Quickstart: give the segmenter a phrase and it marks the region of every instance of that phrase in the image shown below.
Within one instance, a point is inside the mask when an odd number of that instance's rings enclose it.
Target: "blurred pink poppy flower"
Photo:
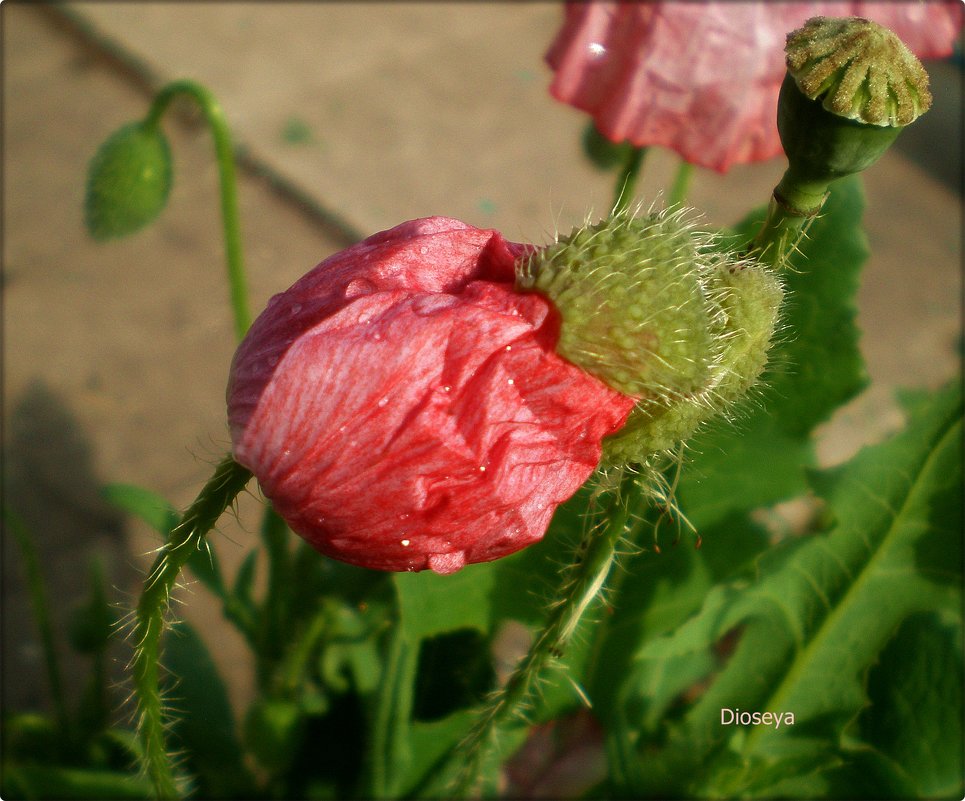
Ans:
[[[481,230],[452,219],[436,217],[406,222],[326,259],[285,292],[273,297],[234,355],[227,395],[234,458],[254,472],[265,494],[292,528],[322,553],[353,564],[380,570],[455,572],[465,564],[492,560],[519,550],[543,537],[557,505],[571,496],[589,477],[601,458],[601,438],[621,428],[635,402],[555,354],[560,317],[545,296],[515,291],[515,262],[528,251],[491,230]]]
[[[723,172],[733,165],[769,159],[782,153],[775,120],[778,94],[785,71],[783,49],[786,35],[813,16],[866,17],[894,31],[919,58],[948,56],[962,24],[961,2],[567,2],[564,23],[545,57],[556,73],[550,88],[552,96],[591,114],[600,133],[615,142],[628,141],[637,146],[659,145],[674,149],[687,161]]]

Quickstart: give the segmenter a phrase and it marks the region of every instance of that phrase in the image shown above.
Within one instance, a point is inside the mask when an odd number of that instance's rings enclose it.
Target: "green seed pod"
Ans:
[[[785,50],[788,71],[781,88],[778,111],[778,128],[790,168],[791,180],[785,179],[782,195],[795,208],[815,204],[825,191],[829,181],[864,170],[877,161],[904,128],[931,107],[927,74],[918,60],[893,32],[871,21],[858,17],[843,19],[818,17],[808,20],[803,27],[788,34]],[[799,198],[788,186],[815,184]]]
[[[551,299],[562,318],[557,352],[613,388],[639,399],[624,428],[604,441],[604,464],[642,463],[651,454],[669,449],[692,434],[698,426],[743,396],[764,369],[782,298],[781,285],[768,269],[721,252],[713,236],[694,228],[683,212],[661,213],[636,218],[626,213],[580,229],[524,262],[517,278],[521,289],[540,291]]]
[[[155,126],[146,126],[141,123],[133,123],[120,128],[103,143],[91,162],[88,173],[85,207],[85,222],[88,230],[95,239],[101,240],[128,235],[140,229],[155,219],[164,208],[170,191],[172,174],[170,150],[163,132]]]

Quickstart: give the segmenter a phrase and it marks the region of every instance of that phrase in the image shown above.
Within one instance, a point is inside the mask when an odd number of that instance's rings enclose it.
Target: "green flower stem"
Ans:
[[[414,680],[417,666],[417,653],[409,646],[399,621],[395,620],[389,633],[382,678],[377,693],[369,758],[368,787],[363,787],[362,797],[385,799],[396,797],[392,792],[395,788],[390,767],[400,761],[399,753],[408,747],[399,733],[400,723],[407,721],[411,713],[411,701],[403,688]]]
[[[670,191],[668,198],[668,206],[672,207],[682,205],[686,200],[693,174],[694,165],[686,161],[681,161],[676,172]]]
[[[192,553],[201,547],[203,539],[251,477],[251,472],[228,456],[219,465],[196,499],[172,530],[146,579],[136,612],[134,635],[135,650],[131,665],[139,713],[139,735],[142,741],[146,771],[159,798],[174,798],[178,793],[171,761],[165,747],[164,737],[165,729],[163,705],[159,687],[159,665],[161,636],[165,627],[165,614],[180,571]]]
[[[34,618],[39,630],[55,712],[62,734],[69,737],[71,732],[70,721],[55,644],[52,622],[37,551],[25,524],[8,506],[3,507],[3,516],[7,530],[11,533],[19,548],[23,557],[27,584],[33,609]]]
[[[615,185],[613,205],[613,213],[626,210],[629,206],[634,195],[642,164],[647,151],[646,147],[634,147],[629,153],[626,161],[622,168]]]
[[[260,647],[255,650],[258,661],[259,686],[267,688],[275,665],[283,653],[287,640],[287,625],[289,621],[288,597],[292,588],[290,583],[291,561],[287,523],[269,505],[265,511],[262,523],[262,538],[265,543],[268,559],[268,582],[260,620]]]
[[[178,95],[186,95],[193,99],[201,109],[213,137],[219,171],[222,214],[226,261],[236,335],[239,341],[248,330],[252,319],[249,308],[247,286],[243,264],[237,195],[234,153],[229,129],[221,106],[207,89],[194,81],[180,80],[163,87],[155,98],[144,122],[145,128],[158,125],[161,117],[173,99]]]
[[[776,268],[786,267],[788,258],[795,250],[811,223],[820,212],[828,196],[831,181],[821,181],[807,180],[797,176],[792,168],[788,168],[772,195],[765,220],[753,243],[750,254],[761,262]]]
[[[586,610],[598,596],[607,579],[616,560],[618,543],[624,535],[640,496],[641,487],[629,472],[624,478],[619,491],[613,494],[606,519],[606,527],[601,531],[591,527],[580,544],[571,568],[572,576],[568,576],[559,594],[559,599],[543,629],[526,655],[507,682],[493,698],[455,756],[463,765],[456,778],[451,797],[464,798],[474,792],[485,767],[497,750],[500,731],[530,703],[537,683],[552,661],[560,657],[572,637]]]

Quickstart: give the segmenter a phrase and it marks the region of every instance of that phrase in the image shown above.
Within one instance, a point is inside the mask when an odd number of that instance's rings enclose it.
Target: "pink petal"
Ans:
[[[599,131],[614,141],[629,141],[638,146],[660,145],[676,150],[685,160],[723,172],[734,164],[770,159],[782,153],[775,120],[778,91],[784,75],[783,48],[786,34],[813,16],[866,16],[892,29],[922,58],[948,55],[963,21],[959,3],[781,2],[653,2],[641,3],[567,3],[564,24],[546,55],[556,74],[549,90],[557,98],[591,114]]]
[[[594,470],[601,454],[601,439],[621,427],[634,402],[555,355],[558,315],[540,295],[516,293],[511,282],[513,261],[523,248],[505,242],[497,233],[433,221],[414,222],[377,236],[324,262],[266,308],[235,358],[228,396],[235,458],[255,473],[263,490],[290,525],[320,551],[341,560],[376,569],[455,571],[466,563],[493,560],[541,539],[558,504],[572,495]],[[363,279],[367,284],[357,295],[344,290]],[[265,353],[281,353],[271,368]]]

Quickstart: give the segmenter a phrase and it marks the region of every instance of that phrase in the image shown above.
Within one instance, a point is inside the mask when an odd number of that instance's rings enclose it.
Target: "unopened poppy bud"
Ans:
[[[819,205],[830,181],[866,169],[881,157],[903,128],[929,109],[931,102],[927,74],[917,58],[894,33],[872,21],[857,17],[843,19],[815,17],[788,35],[785,51],[788,71],[781,88],[778,111],[778,129],[790,166],[778,194],[793,208],[806,211]]]
[[[541,538],[557,505],[574,493],[599,466],[641,462],[673,444],[743,394],[762,369],[781,300],[780,286],[767,270],[722,252],[712,236],[696,229],[685,211],[636,217],[623,212],[539,250],[508,242],[498,234],[439,217],[413,221],[376,235],[328,259],[268,304],[236,352],[227,391],[234,459],[252,471],[284,520],[321,552],[357,565],[384,570],[433,570],[441,574],[510,554]]]
[[[103,143],[91,162],[88,173],[85,207],[85,221],[87,229],[94,238],[100,240],[124,236],[140,229],[155,219],[164,208],[170,191],[172,174],[170,150],[164,134],[157,126],[134,123],[120,128]]]
[[[404,223],[332,256],[271,302],[250,329],[234,358],[227,394],[234,458],[255,473],[264,492],[293,529],[323,553],[352,564],[380,570],[454,572],[466,565],[506,556],[542,538],[557,505],[571,496],[599,466],[603,438],[621,427],[636,401],[558,355],[559,317],[546,297],[515,290],[516,263],[528,250],[490,230],[481,230],[449,218],[435,217]]]

